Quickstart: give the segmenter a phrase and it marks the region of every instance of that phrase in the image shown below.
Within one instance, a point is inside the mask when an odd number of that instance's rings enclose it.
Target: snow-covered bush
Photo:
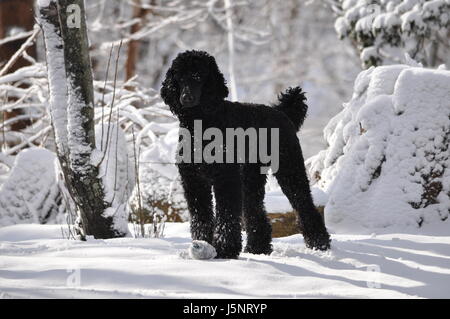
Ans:
[[[330,121],[324,131],[329,147],[307,161],[312,182],[327,193],[328,199],[325,209],[326,222],[333,228],[351,230],[358,226],[369,229],[391,227],[419,227],[423,224],[448,219],[450,211],[450,154],[449,150],[450,130],[450,71],[428,69],[403,65],[373,67],[361,73],[356,80],[352,99],[344,105],[344,109]]]
[[[23,114],[17,117],[11,118],[0,124],[2,146],[5,144],[12,147],[3,150],[0,154],[0,161],[5,164],[12,163],[14,159],[10,156],[15,154],[22,149],[34,145],[45,145],[50,147],[51,142],[47,139],[51,130],[49,123],[49,118],[45,106],[45,94],[48,89],[45,64],[37,63],[36,64],[21,68],[12,73],[0,77],[0,112],[4,112],[21,109]],[[10,125],[21,120],[29,120],[32,124],[25,127],[19,130],[9,130]],[[7,96],[9,99],[2,99]]]
[[[449,63],[450,49],[450,0],[334,0],[334,9],[338,16],[335,24],[335,28],[340,38],[349,38],[359,51],[362,62],[367,67],[371,66],[403,62],[403,58],[406,53],[415,60],[426,66],[437,66],[444,63]]]
[[[9,174],[8,178],[0,187],[0,226],[3,226],[20,223],[39,223],[64,222],[63,214],[65,206],[56,181],[55,164],[56,157],[54,153],[42,148],[33,148],[22,151],[15,159],[15,163]]]
[[[131,199],[131,203],[133,214],[132,218],[139,220],[143,218],[145,223],[153,223],[157,219],[163,221],[184,221],[188,219],[188,212],[175,162],[176,149],[178,142],[178,130],[179,126],[177,121],[171,121],[164,123],[151,122],[146,128],[153,136],[153,143],[149,146],[141,149],[141,153],[139,157],[139,188],[135,188]]]

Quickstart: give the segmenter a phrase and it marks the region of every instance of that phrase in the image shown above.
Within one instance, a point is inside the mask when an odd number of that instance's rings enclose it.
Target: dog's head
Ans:
[[[219,70],[214,57],[203,51],[186,51],[178,55],[167,72],[166,77],[162,84],[161,93],[161,97],[175,115],[179,115],[185,111],[195,108],[204,107],[211,107],[213,103],[222,100],[228,96],[228,89],[223,75]]]

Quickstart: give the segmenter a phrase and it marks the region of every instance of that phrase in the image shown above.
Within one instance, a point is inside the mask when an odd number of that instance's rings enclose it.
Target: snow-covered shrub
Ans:
[[[149,223],[155,222],[155,218],[164,221],[184,221],[188,219],[187,208],[179,178],[178,171],[175,165],[175,159],[176,149],[178,142],[178,128],[179,126],[177,121],[170,121],[163,123],[152,122],[145,128],[153,134],[153,143],[149,146],[141,149],[141,153],[139,157],[139,188],[135,188],[131,201],[131,205],[133,210],[133,218]]]
[[[145,222],[149,223],[153,222],[153,218],[158,218],[163,221],[173,221],[178,222],[188,220],[188,213],[182,187],[177,173],[174,178],[170,178],[162,174],[150,167],[144,162],[139,169],[140,175],[141,207],[138,206],[137,188],[135,188],[131,203],[137,214],[140,209],[143,214]]]
[[[335,28],[340,38],[349,38],[360,52],[360,57],[365,67],[403,62],[403,58],[406,53],[415,60],[427,66],[435,66],[445,63],[449,63],[450,50],[449,46],[450,7],[450,0],[334,0],[334,8],[338,16],[335,24]]]
[[[45,98],[48,88],[45,65],[38,63],[21,68],[12,73],[0,77],[0,112],[5,112],[20,109],[23,113],[16,117],[10,119],[0,124],[1,132],[0,140],[4,145],[3,136],[7,145],[11,147],[7,149],[3,149],[0,156],[0,160],[5,164],[11,163],[15,160],[12,156],[22,149],[34,145],[44,145],[50,148],[52,143],[47,139],[51,130],[48,115],[45,106]],[[20,130],[10,130],[10,125],[21,120],[26,120],[32,123]]]
[[[3,226],[20,223],[39,223],[64,222],[63,214],[65,206],[56,181],[55,166],[56,155],[50,151],[42,148],[32,148],[20,152],[16,158],[13,166],[6,181],[0,187],[0,226]]]
[[[392,227],[418,227],[425,223],[448,219],[450,211],[450,154],[449,150],[450,130],[450,72],[445,70],[434,70],[403,65],[373,67],[361,73],[356,80],[352,99],[344,105],[344,109],[330,121],[324,131],[329,147],[307,161],[308,167],[312,182],[327,193],[328,199],[325,209],[326,223],[333,228],[351,230],[360,226],[368,229]]]

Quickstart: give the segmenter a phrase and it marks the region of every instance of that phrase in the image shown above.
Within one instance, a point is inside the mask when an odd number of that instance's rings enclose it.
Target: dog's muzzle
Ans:
[[[185,107],[190,107],[194,106],[194,101],[195,101],[194,97],[190,94],[182,94],[180,97],[180,103]]]
[[[180,97],[180,102],[183,107],[193,107],[197,105],[198,103],[198,99],[196,98],[196,94],[193,94],[192,90],[187,86],[182,90]],[[194,90],[195,92],[195,87]]]

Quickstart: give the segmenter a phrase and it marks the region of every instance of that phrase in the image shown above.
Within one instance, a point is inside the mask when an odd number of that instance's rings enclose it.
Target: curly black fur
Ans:
[[[287,89],[285,93],[280,93],[278,97],[279,101],[279,104],[273,107],[285,113],[294,125],[297,131],[298,131],[303,124],[306,116],[308,107],[305,102],[306,98],[300,87],[296,87]]]
[[[330,247],[330,237],[320,216],[313,204],[301,149],[296,133],[303,122],[306,115],[307,107],[304,94],[299,87],[289,89],[279,96],[279,104],[270,106],[226,101],[228,91],[223,75],[219,70],[214,58],[204,51],[188,51],[177,55],[168,71],[161,89],[161,97],[180,121],[180,127],[188,129],[192,132],[194,120],[202,120],[203,130],[212,127],[218,128],[225,134],[225,128],[279,128],[279,169],[275,175],[283,191],[298,214],[299,226],[303,233],[306,245],[311,248],[325,250]],[[240,219],[242,215],[248,238],[245,251],[257,254],[268,254],[272,251],[271,240],[271,226],[266,214],[263,201],[265,192],[266,175],[260,173],[261,163],[246,164],[213,163],[179,163],[178,167],[191,217],[191,235],[194,240],[204,240],[210,243],[216,248],[219,258],[237,258],[242,248]],[[215,196],[216,210],[214,217],[212,202],[212,190]]]

